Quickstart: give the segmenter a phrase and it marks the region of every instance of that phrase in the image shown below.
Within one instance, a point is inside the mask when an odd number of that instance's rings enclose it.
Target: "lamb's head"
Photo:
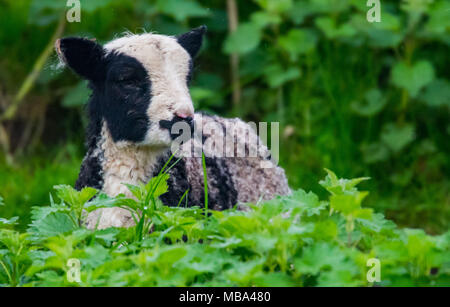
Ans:
[[[193,60],[200,48],[206,27],[202,26],[180,36],[167,36],[148,33],[137,35],[126,35],[108,43],[103,46],[94,41],[88,39],[71,37],[58,40],[55,47],[61,60],[80,76],[88,80],[93,92],[89,108],[100,119],[104,121],[114,142],[147,146],[168,146],[174,137],[170,132],[171,125],[180,121],[192,122],[194,110],[188,87],[192,72]]]

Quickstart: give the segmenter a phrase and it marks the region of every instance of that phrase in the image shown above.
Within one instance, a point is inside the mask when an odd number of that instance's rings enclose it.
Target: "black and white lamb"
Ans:
[[[269,151],[261,142],[249,125],[238,119],[228,119],[195,113],[188,86],[192,74],[193,60],[201,46],[206,27],[202,26],[180,36],[167,36],[148,33],[137,35],[129,34],[111,41],[103,46],[92,40],[82,38],[70,37],[57,40],[55,47],[61,61],[82,77],[88,80],[92,93],[87,106],[89,118],[87,134],[87,151],[75,186],[77,190],[87,186],[99,189],[112,197],[121,193],[132,197],[124,183],[132,184],[145,183],[159,172],[172,153],[171,147],[176,136],[171,128],[176,123],[182,122],[203,129],[199,145],[205,153],[208,184],[208,200],[212,209],[223,210],[238,204],[272,198],[276,195],[285,195],[290,193],[284,171],[271,160]],[[169,206],[176,206],[187,189],[189,205],[202,205],[204,200],[202,157],[186,155],[169,171],[168,192],[161,196],[162,203]],[[128,227],[134,225],[129,211],[119,208],[109,208],[93,211],[85,219],[87,228]],[[220,152],[214,146],[204,147],[207,142],[225,144],[228,152],[232,149],[231,157]],[[256,144],[252,140],[257,140],[257,156],[238,156],[236,148],[243,148],[247,155]],[[233,138],[226,138],[222,132],[230,126],[238,132]],[[192,138],[182,146],[197,145],[196,138]]]

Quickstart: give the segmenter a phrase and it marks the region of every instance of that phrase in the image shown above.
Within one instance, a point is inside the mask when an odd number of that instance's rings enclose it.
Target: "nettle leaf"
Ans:
[[[289,31],[286,35],[279,37],[279,44],[285,51],[289,53],[292,60],[297,60],[298,56],[302,54],[306,54],[312,52],[315,48],[318,40],[317,36],[312,30],[306,30],[294,29]]]
[[[383,128],[381,135],[381,139],[394,153],[398,153],[415,139],[415,128],[413,124],[407,124],[399,125],[392,123],[387,123]]]
[[[376,232],[380,232],[383,230],[391,230],[395,229],[396,226],[394,222],[385,219],[383,214],[379,213],[374,213],[370,219],[357,219],[357,222],[364,227],[368,229]]]
[[[19,217],[15,216],[17,217],[13,217],[9,219],[1,218],[0,219],[0,226],[13,225],[17,224],[17,222],[19,218]]]
[[[364,191],[362,192],[357,192],[353,194],[348,194],[332,195],[330,198],[330,207],[335,210],[341,212],[345,216],[351,215],[355,217],[370,219],[372,214],[365,210],[361,209],[361,203],[364,198],[368,195],[368,192]]]
[[[43,219],[35,220],[29,225],[28,232],[32,235],[34,239],[41,239],[51,237],[70,232],[78,228],[78,225],[75,224],[73,219],[71,219],[69,215],[65,213],[58,212],[54,212],[47,215]]]
[[[90,187],[86,187],[79,191],[75,190],[73,187],[66,185],[59,185],[54,187],[57,191],[57,196],[66,203],[74,207],[79,207],[88,201],[97,194],[98,191],[95,189]]]
[[[228,54],[235,53],[241,54],[245,54],[257,48],[261,40],[262,31],[259,25],[254,23],[247,22],[239,25],[236,31],[230,34],[226,39],[224,45],[224,52]]]
[[[361,116],[370,117],[375,115],[379,113],[385,106],[388,100],[384,97],[379,89],[374,88],[365,93],[365,103],[356,102],[352,103],[351,107],[354,112]]]
[[[435,76],[434,69],[431,63],[427,61],[420,61],[411,66],[403,62],[399,62],[393,67],[392,74],[392,79],[393,84],[400,88],[406,89],[411,96],[412,97],[416,97],[421,89],[431,82]]]
[[[143,185],[139,186],[134,185],[125,183],[121,183],[126,186],[128,190],[132,193],[132,195],[136,197],[136,199],[141,200],[143,199],[145,191],[144,191],[143,187],[144,187]]]
[[[308,192],[308,193],[301,189],[300,189],[293,192],[292,195],[286,197],[278,201],[278,203],[272,208],[279,211],[281,207],[281,209],[285,212],[289,210],[294,210],[293,215],[297,212],[303,214],[307,216],[320,215],[321,211],[326,209],[327,205],[323,202],[320,202],[318,196],[312,192]],[[268,215],[272,214],[278,214],[275,212],[270,212],[266,209],[271,206],[264,206],[261,211],[264,212]]]
[[[196,2],[191,0],[158,0],[156,4],[160,12],[164,13],[176,19],[177,21],[182,22],[192,17],[206,17],[210,15],[210,11],[202,6]]]
[[[170,175],[166,173],[165,174],[161,174],[157,176],[152,178],[146,185],[145,188],[147,192],[148,193],[152,193],[152,196],[156,198],[160,196],[168,191],[168,185],[167,180],[169,179]]]
[[[85,203],[86,203],[96,195],[98,191],[96,189],[89,187],[84,188],[80,191],[75,190],[73,187],[66,185],[59,185],[54,187],[57,191],[57,196],[64,202],[69,205],[78,220],[81,220],[83,208]]]
[[[333,195],[348,194],[353,194],[357,192],[356,185],[362,182],[370,179],[370,177],[364,177],[349,179],[338,178],[335,173],[330,170],[326,169],[327,175],[324,180],[322,180],[318,183],[321,185]]]
[[[294,264],[296,271],[302,274],[307,274],[316,275],[322,272],[327,272],[334,270],[340,270],[345,269],[347,265],[343,264],[349,261],[347,257],[337,246],[325,243],[318,243],[308,247],[304,248],[302,254],[300,258],[296,259]]]
[[[52,203],[52,205],[51,206],[47,206],[39,207],[38,206],[32,207],[31,214],[31,219],[32,221],[36,221],[41,220],[45,218],[50,214],[59,212],[60,213],[70,213],[71,209],[65,205],[63,204],[60,205]]]
[[[97,245],[86,247],[84,250],[85,257],[81,259],[81,263],[86,266],[90,268],[95,268],[103,264],[112,259],[112,257],[109,252],[109,250],[102,246],[97,244]]]
[[[421,100],[425,101],[426,104],[431,107],[440,107],[445,106],[450,107],[450,82],[445,79],[436,79],[428,85],[425,89],[424,93],[420,96]]]
[[[96,230],[95,234],[95,238],[98,239],[102,240],[107,244],[109,244],[117,240],[117,236],[120,232],[120,230],[116,228],[111,227],[111,228],[104,229],[100,230]]]
[[[128,198],[121,194],[115,197],[110,197],[104,193],[100,193],[99,195],[90,201],[84,204],[83,209],[89,212],[96,210],[101,208],[126,207],[133,209],[137,209],[138,205],[134,199]]]

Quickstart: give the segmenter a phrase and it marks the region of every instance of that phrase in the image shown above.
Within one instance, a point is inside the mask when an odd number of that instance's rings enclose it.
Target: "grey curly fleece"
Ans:
[[[259,139],[249,125],[238,119],[228,119],[216,116],[211,116],[195,113],[195,120],[201,117],[202,127],[213,126],[223,128],[229,125],[244,134],[237,133],[233,140],[226,140],[223,134],[214,131],[210,134],[204,132],[202,142],[198,142],[193,138],[183,145],[183,150],[194,150],[200,148],[205,152],[208,183],[208,197],[209,207],[215,210],[222,210],[230,208],[236,205],[270,199],[277,195],[287,195],[291,192],[283,169],[273,163],[268,150]],[[147,182],[153,176],[157,175],[171,155],[170,149],[164,149],[155,151],[131,145],[125,146],[118,146],[111,139],[105,127],[99,142],[99,150],[93,150],[101,164],[102,184],[103,191],[112,196],[122,193],[133,197],[123,183],[135,184],[139,182]],[[204,206],[204,189],[202,157],[183,157],[169,170],[170,177],[168,181],[169,191],[160,198],[164,204],[170,206],[176,206],[184,193],[188,190],[188,205]],[[119,208],[98,209],[88,215],[85,221],[88,228],[126,227],[133,226],[133,221],[129,212]],[[247,154],[255,144],[248,141],[253,138],[259,140],[259,151],[257,157],[238,157],[238,146],[242,146]],[[225,144],[225,148],[233,149],[233,157],[216,157],[224,154],[220,152],[215,152],[215,142]],[[84,161],[91,161],[88,155]]]

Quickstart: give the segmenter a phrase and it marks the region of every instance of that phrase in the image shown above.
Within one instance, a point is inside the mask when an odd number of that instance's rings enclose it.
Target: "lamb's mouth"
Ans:
[[[171,120],[161,120],[159,121],[159,125],[162,129],[166,129],[169,131],[171,139],[173,140],[179,137],[180,135],[188,133],[187,135],[189,138],[193,136],[194,130],[194,121],[192,117],[188,117],[184,118],[176,116]],[[178,125],[176,126],[174,127],[174,125]]]

